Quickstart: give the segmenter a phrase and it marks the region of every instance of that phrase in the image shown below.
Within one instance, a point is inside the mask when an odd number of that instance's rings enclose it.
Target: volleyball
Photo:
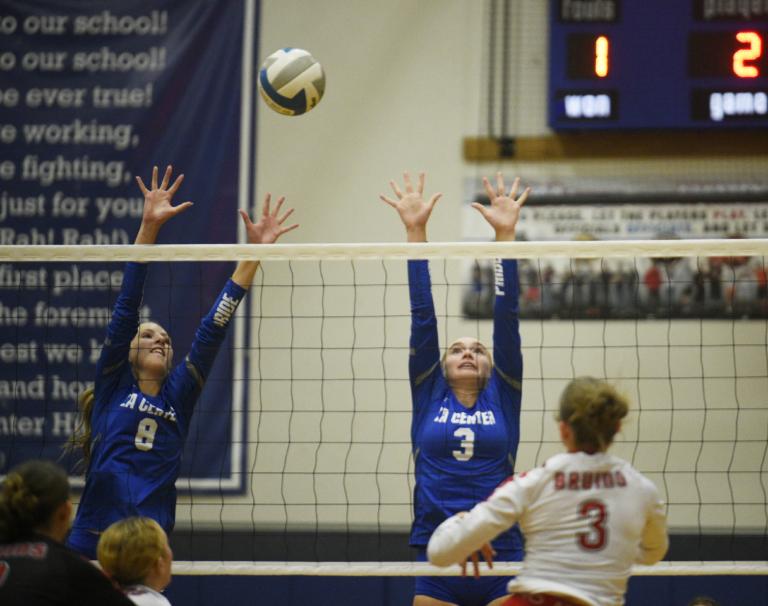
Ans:
[[[281,114],[294,116],[304,114],[316,106],[324,94],[326,77],[323,67],[309,52],[296,48],[284,48],[270,55],[261,66],[259,77],[259,86],[262,96],[269,107]]]

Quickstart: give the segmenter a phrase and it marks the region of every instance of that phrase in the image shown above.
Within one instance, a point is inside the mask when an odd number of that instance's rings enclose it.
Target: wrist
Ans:
[[[159,232],[160,225],[155,225],[142,223],[138,232],[136,240],[136,244],[153,244]]]
[[[510,233],[502,233],[504,234],[496,233],[496,242],[515,242],[515,233],[514,231]]]
[[[416,228],[407,228],[407,242],[414,243],[420,243],[427,242],[426,229],[425,227],[420,227]]]

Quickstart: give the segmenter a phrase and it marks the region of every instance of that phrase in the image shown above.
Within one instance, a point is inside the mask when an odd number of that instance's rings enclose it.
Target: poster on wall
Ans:
[[[243,81],[243,65],[255,63],[255,0],[115,0],[95,2],[10,1],[0,8],[0,247],[27,245],[109,245],[133,243],[141,221],[144,199],[135,177],[149,185],[155,165],[162,175],[168,165],[185,178],[172,203],[191,201],[195,205],[163,225],[157,244],[236,243],[238,236],[239,209],[250,196],[238,183],[252,184],[250,152],[251,140],[241,147],[242,132],[253,137],[253,83]],[[95,367],[123,277],[124,263],[2,263],[0,270],[0,474],[24,459],[43,457],[67,463],[78,486],[77,457],[61,458],[63,445],[78,424],[77,397],[94,382]],[[233,385],[232,375],[244,363],[230,330],[192,418],[179,487],[195,490],[241,490],[245,423],[241,389]],[[232,271],[230,263],[151,263],[140,316],[161,324],[173,339],[174,364],[184,361],[203,316],[207,314]]]
[[[636,319],[665,317],[702,318],[765,317],[768,313],[768,289],[765,259],[750,257],[725,257],[679,258],[521,260],[520,265],[520,318]],[[533,183],[529,202],[522,207],[516,232],[518,241],[697,239],[768,237],[768,181],[706,184],[647,180],[642,183],[576,180],[565,183]],[[469,319],[489,319],[493,318],[494,276],[492,263],[481,261],[468,265],[466,286],[462,299],[462,314]],[[487,241],[493,238],[492,230],[470,203],[489,203],[483,189],[476,180],[467,180],[463,220],[465,240]]]

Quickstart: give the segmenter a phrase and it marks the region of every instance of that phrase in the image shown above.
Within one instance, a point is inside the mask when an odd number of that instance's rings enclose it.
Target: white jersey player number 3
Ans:
[[[604,502],[597,500],[589,500],[581,503],[578,510],[581,517],[591,519],[590,528],[590,533],[578,533],[578,544],[580,548],[589,551],[596,551],[604,548],[607,542],[607,529],[605,525],[608,516],[607,507]]]

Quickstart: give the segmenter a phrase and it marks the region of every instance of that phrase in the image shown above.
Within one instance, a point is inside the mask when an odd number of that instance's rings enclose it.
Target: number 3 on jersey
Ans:
[[[454,436],[461,438],[463,438],[460,444],[461,450],[456,450],[452,451],[453,456],[460,461],[466,461],[472,458],[474,451],[475,434],[470,428],[461,428],[454,431]]]
[[[151,418],[145,418],[140,421],[137,433],[135,439],[135,444],[138,449],[143,451],[147,451],[152,449],[157,428],[157,422]]]
[[[607,507],[603,502],[596,500],[589,500],[581,503],[578,508],[578,515],[582,518],[590,519],[589,532],[577,533],[579,547],[588,551],[594,551],[603,549],[607,542],[608,534],[608,530],[605,525],[608,517]]]

